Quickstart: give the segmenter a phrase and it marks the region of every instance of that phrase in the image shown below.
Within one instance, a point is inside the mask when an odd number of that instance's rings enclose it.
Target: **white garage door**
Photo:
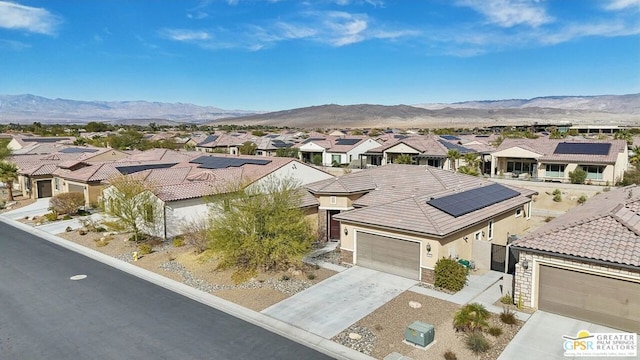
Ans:
[[[84,187],[80,185],[69,184],[68,187],[69,192],[77,192],[84,193]]]
[[[366,233],[361,232],[357,232],[356,237],[356,264],[365,267],[409,278],[419,280],[420,274],[420,243],[394,238]]]
[[[539,277],[539,292],[538,309],[619,329],[635,332],[640,332],[640,283],[622,280],[554,267],[541,265]]]

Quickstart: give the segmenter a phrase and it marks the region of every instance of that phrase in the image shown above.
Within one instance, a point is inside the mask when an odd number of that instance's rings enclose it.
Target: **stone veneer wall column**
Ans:
[[[433,269],[423,268],[421,268],[421,282],[430,284],[434,284],[435,280],[435,274]]]
[[[521,299],[523,306],[532,307],[531,299],[532,281],[533,255],[524,251],[520,251],[519,255],[519,259],[515,269],[515,286],[513,296],[515,304],[518,304]],[[523,269],[521,265],[525,258],[529,265],[527,270]]]
[[[323,209],[319,209],[318,212],[318,240],[323,242],[327,242],[328,240],[327,227],[327,217],[328,211]]]
[[[340,249],[340,258],[341,262],[351,264],[353,264],[353,252],[349,250]]]

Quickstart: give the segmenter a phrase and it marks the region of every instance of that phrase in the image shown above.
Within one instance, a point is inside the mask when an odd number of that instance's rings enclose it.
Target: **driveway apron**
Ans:
[[[416,284],[415,280],[405,278],[361,267],[355,266],[333,276],[309,288],[262,311],[262,313],[328,339],[331,338]]]

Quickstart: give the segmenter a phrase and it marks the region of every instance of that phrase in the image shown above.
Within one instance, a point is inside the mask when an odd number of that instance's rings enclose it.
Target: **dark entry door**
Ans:
[[[502,272],[505,272],[506,254],[506,246],[492,244],[491,251],[491,270]]]
[[[37,181],[37,189],[38,193],[36,197],[41,198],[51,197],[52,195],[52,181],[50,180],[46,180],[44,181]]]
[[[338,221],[333,219],[333,215],[339,214],[341,212],[338,210],[330,210],[328,211],[329,233],[329,239],[332,240],[339,240],[340,238],[340,222]]]

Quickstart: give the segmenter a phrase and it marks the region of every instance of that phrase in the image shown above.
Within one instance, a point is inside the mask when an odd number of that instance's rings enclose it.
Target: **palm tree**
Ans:
[[[626,141],[628,145],[632,145],[633,141],[632,134],[627,130],[620,130],[614,134],[614,139],[619,139],[624,140]]]
[[[640,146],[634,146],[631,150],[632,153],[633,151],[633,156],[630,157],[629,160],[630,163],[635,165],[636,164],[640,164]]]
[[[408,154],[402,154],[394,159],[394,164],[412,164],[413,162],[413,161],[412,157]]]
[[[0,181],[4,182],[6,185],[8,193],[7,197],[7,201],[14,201],[12,190],[13,190],[13,184],[18,178],[18,169],[15,164],[4,161],[0,162]]]
[[[463,157],[465,162],[467,166],[475,170],[478,170],[482,161],[478,154],[479,153],[465,153]]]
[[[456,171],[456,161],[461,158],[461,154],[455,149],[449,149],[447,153],[447,157],[450,161],[451,163],[451,167],[454,172]]]
[[[488,320],[491,315],[487,309],[481,303],[472,303],[464,306],[454,314],[453,325],[456,330],[469,331],[478,331],[488,326]]]

